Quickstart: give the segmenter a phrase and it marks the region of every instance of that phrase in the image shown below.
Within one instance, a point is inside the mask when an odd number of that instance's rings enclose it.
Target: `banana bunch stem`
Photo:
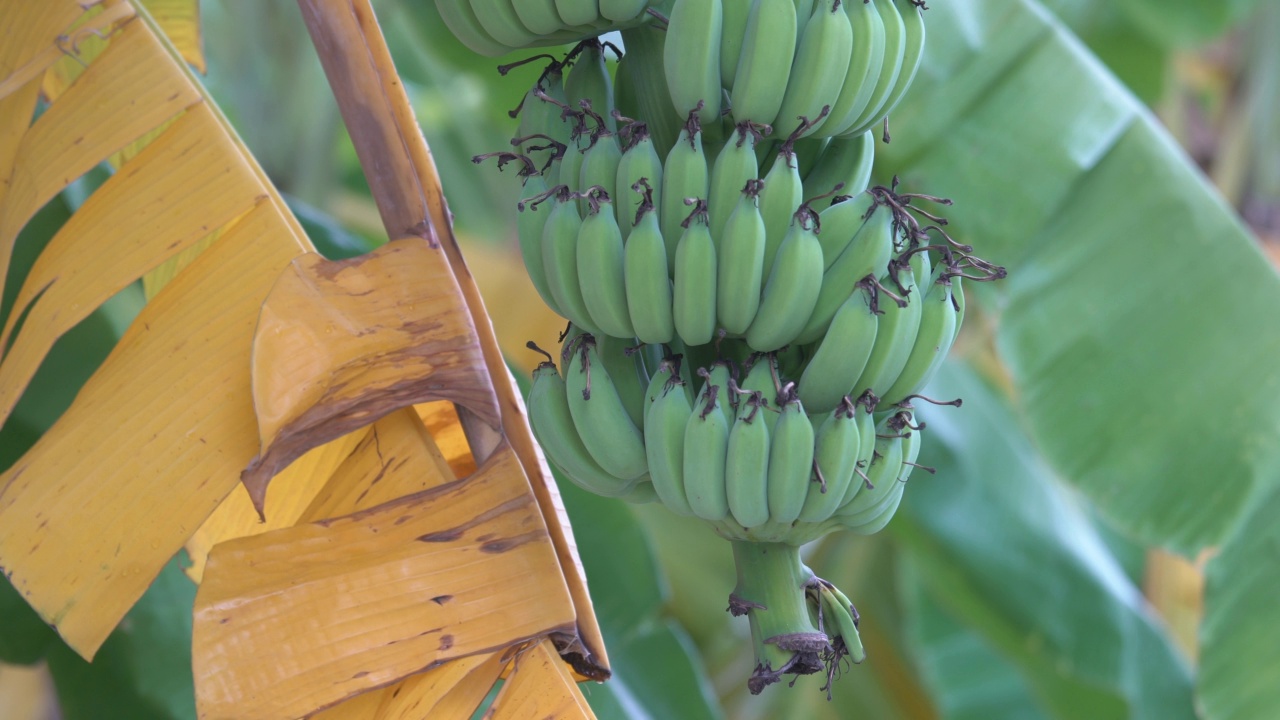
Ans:
[[[825,665],[823,659],[830,649],[827,636],[815,626],[807,601],[807,588],[814,584],[815,576],[801,561],[799,547],[783,543],[762,543],[735,540],[732,544],[737,572],[737,586],[730,596],[729,611],[735,615],[748,614],[756,658],[756,666],[748,682],[752,694],[758,694],[767,686],[780,680],[784,674],[800,675],[821,672]]]

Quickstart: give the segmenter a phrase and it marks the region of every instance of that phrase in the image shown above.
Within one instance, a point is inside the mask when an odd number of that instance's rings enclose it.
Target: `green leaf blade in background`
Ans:
[[[1280,514],[1280,490],[1274,490],[1251,504],[1252,511],[1210,562],[1207,569],[1206,612],[1200,635],[1202,645],[1199,698],[1205,720],[1269,720],[1275,717],[1280,704],[1280,685],[1276,677],[1276,668],[1280,666],[1280,625],[1277,621],[1275,608],[1280,592],[1280,524],[1275,520]]]
[[[1006,312],[997,321],[999,349],[1013,376],[1017,407],[1052,466],[1084,491],[1113,522],[1138,538],[1190,554],[1221,539],[1239,516],[1254,487],[1276,482],[1280,469],[1280,365],[1258,361],[1280,353],[1280,334],[1259,331],[1280,302],[1280,283],[1241,224],[1149,114],[1064,27],[1033,0],[995,5],[974,0],[936,5],[927,18],[936,25],[967,28],[965,33],[931,33],[926,67],[894,119],[901,139],[884,148],[877,165],[903,176],[907,189],[950,196],[957,204],[947,209],[957,238],[975,244],[982,255],[1009,268],[1010,278],[994,290],[982,288],[978,296]],[[985,87],[960,107],[951,102],[965,85]],[[995,51],[973,47],[972,36],[988,41]]]
[[[1192,675],[1142,597],[1089,522],[1079,503],[1058,485],[1005,401],[971,371],[955,364],[941,374],[933,390],[946,397],[964,397],[964,407],[923,410],[928,425],[922,463],[939,467],[937,476],[914,474],[905,503],[890,527],[905,548],[930,600],[951,616],[969,626],[1022,673],[1043,711],[1055,718],[1170,720],[1195,717],[1192,702]]]

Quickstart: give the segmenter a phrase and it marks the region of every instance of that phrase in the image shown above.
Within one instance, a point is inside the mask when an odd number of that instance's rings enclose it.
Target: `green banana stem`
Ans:
[[[729,611],[735,615],[748,614],[756,657],[756,666],[748,682],[748,689],[758,695],[766,686],[780,680],[783,674],[799,675],[816,673],[824,669],[823,657],[829,650],[828,637],[815,627],[809,611],[806,588],[812,584],[815,575],[801,563],[799,547],[782,543],[760,543],[735,540],[732,544],[737,571],[737,585],[730,598]]]

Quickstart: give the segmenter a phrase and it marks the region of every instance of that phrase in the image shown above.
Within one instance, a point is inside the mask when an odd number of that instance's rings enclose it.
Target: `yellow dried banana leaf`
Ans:
[[[155,147],[124,162],[116,176],[87,202],[50,247],[14,314],[29,310],[43,319],[10,331],[14,352],[0,364],[6,398],[17,397],[46,348],[101,300],[220,226],[221,238],[148,305],[66,413],[26,455],[0,477],[0,564],[29,603],[80,653],[89,658],[164,565],[229,493],[258,449],[248,359],[259,307],[279,274],[298,255],[312,249],[295,220],[219,114],[209,104],[187,66],[133,7],[125,2],[106,3],[90,17],[75,0],[22,0],[0,4],[0,24],[24,28],[0,43],[0,87],[13,88],[0,98],[0,265],[7,267],[15,234],[40,205],[87,170],[162,127]],[[52,62],[72,51],[85,27],[100,33],[106,46],[32,124],[38,90]],[[194,152],[224,171],[212,177],[208,163],[182,162]],[[57,304],[41,305],[53,293]]]
[[[549,641],[542,641],[517,657],[513,670],[507,679],[486,716],[486,720],[521,720],[527,718],[553,718],[558,719],[591,718],[595,717],[584,697],[563,663],[559,662],[554,648]]]
[[[350,515],[227,542],[212,550],[196,602],[193,654],[201,717],[293,718],[441,662],[501,648],[573,626],[575,617],[565,584],[548,580],[559,576],[558,560],[516,457],[502,445],[476,475]]]

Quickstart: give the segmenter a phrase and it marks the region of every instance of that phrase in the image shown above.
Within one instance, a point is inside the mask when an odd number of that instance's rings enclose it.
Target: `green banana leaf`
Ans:
[[[908,557],[902,564],[902,592],[914,658],[923,679],[939,706],[939,715],[948,720],[992,720],[998,718],[1017,718],[1021,720],[1048,720],[1048,716],[1042,711],[1017,667],[1003,657],[977,633],[946,613],[925,589],[917,569]]]
[[[1280,489],[1274,489],[1252,504],[1252,512],[1224,544],[1207,568],[1206,613],[1200,635],[1202,650],[1200,676],[1198,680],[1199,698],[1205,720],[1268,720],[1275,717],[1280,704],[1280,683],[1276,682],[1275,669],[1280,666],[1280,624],[1276,622],[1275,602],[1280,593],[1280,525],[1275,521],[1280,510]]]
[[[1109,519],[1135,537],[1189,554],[1221,539],[1238,520],[1255,488],[1275,482],[1280,472],[1280,365],[1265,360],[1280,354],[1280,333],[1266,332],[1273,309],[1280,306],[1280,281],[1233,213],[1133,96],[1109,74],[1051,14],[1032,1],[959,0],[930,7],[930,26],[955,30],[931,33],[924,67],[894,120],[895,137],[876,160],[880,172],[901,174],[907,188],[953,197],[957,205],[947,209],[956,238],[974,243],[984,257],[1009,267],[1010,279],[975,295],[995,317],[999,351],[1013,377],[1018,412],[1054,469],[1089,496]]]
[[[1191,671],[1175,649],[1142,597],[1092,526],[1077,497],[1057,483],[1004,398],[964,365],[952,364],[933,383],[937,394],[965,399],[962,408],[921,409],[927,428],[921,463],[939,468],[936,476],[913,473],[902,509],[889,527],[907,550],[924,590],[942,610],[971,628],[1021,673],[1044,713],[1056,718],[1146,718],[1152,720],[1194,719]]]

